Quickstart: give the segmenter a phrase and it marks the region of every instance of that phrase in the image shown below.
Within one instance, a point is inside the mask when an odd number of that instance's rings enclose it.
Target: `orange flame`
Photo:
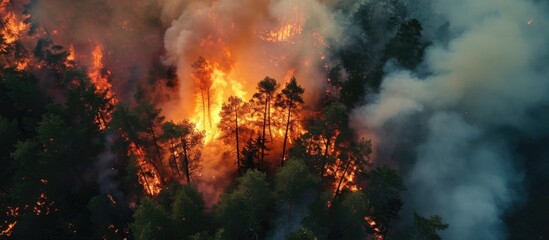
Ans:
[[[26,24],[19,20],[15,14],[11,12],[4,12],[6,8],[2,8],[0,11],[4,16],[2,19],[2,24],[3,28],[1,30],[0,34],[2,34],[5,41],[5,43],[10,44],[15,42],[20,38],[21,34],[26,28]],[[7,3],[2,2],[2,6]]]
[[[136,162],[138,169],[138,180],[140,184],[144,187],[145,192],[149,195],[153,196],[159,194],[162,189],[162,185],[159,173],[156,170],[151,164],[146,161],[145,156],[143,149],[139,148],[133,142],[129,146],[129,154],[133,154],[137,158]]]
[[[381,235],[379,227],[376,226],[376,221],[371,218],[372,217],[366,216],[365,215],[364,219],[368,224],[374,231],[373,238],[376,240],[383,240],[383,236]]]
[[[98,93],[105,93],[108,100],[109,98],[112,104],[116,104],[117,101],[113,92],[112,85],[109,81],[110,71],[104,69],[103,60],[103,51],[101,45],[97,45],[92,52],[92,65],[89,72],[89,76],[92,82],[95,86]],[[100,125],[100,130],[104,130],[111,119],[111,116],[104,113],[97,113],[102,116],[97,118],[96,122]],[[66,60],[74,59],[75,55],[74,48],[71,44],[70,50],[69,48],[70,53]]]

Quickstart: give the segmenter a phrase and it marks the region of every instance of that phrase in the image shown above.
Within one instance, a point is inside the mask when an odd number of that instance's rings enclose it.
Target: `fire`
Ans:
[[[133,143],[129,144],[129,154],[133,154],[137,158],[136,162],[138,169],[138,179],[139,183],[143,186],[147,194],[153,196],[158,194],[162,189],[162,185],[159,173],[156,170],[151,164],[146,161],[144,151]]]
[[[7,228],[6,229],[1,231],[0,234],[0,236],[7,236],[7,237],[11,236],[12,231],[15,226],[17,223],[17,221],[16,221],[12,223],[8,223],[7,226]]]
[[[201,76],[209,79],[211,83],[207,90],[208,97],[203,94],[199,94],[201,89],[198,89],[195,99],[195,108],[194,113],[190,118],[191,122],[195,123],[197,130],[206,132],[205,133],[204,143],[209,143],[216,139],[217,135],[217,126],[221,119],[220,114],[223,102],[225,100],[230,96],[236,96],[242,98],[247,97],[247,92],[243,89],[243,85],[238,81],[230,77],[229,74],[221,70],[218,63],[212,62],[206,60],[207,65],[205,71],[206,76]],[[226,55],[230,56],[230,52]]]
[[[380,230],[379,227],[376,226],[376,221],[371,218],[372,217],[366,216],[365,215],[364,219],[368,224],[374,231],[373,238],[376,240],[383,240],[383,236],[380,234]]]
[[[262,36],[260,36],[260,38],[266,41],[273,42],[288,42],[292,39],[291,38],[297,35],[301,34],[303,28],[296,24],[294,24],[289,23],[283,25],[278,29],[274,31],[270,31],[265,34]]]
[[[2,29],[0,30],[0,34],[2,34],[5,42],[9,44],[16,42],[20,38],[21,34],[26,28],[26,24],[18,19],[16,15],[12,12],[6,12],[6,8],[9,1],[5,0],[0,4],[0,14],[3,15],[2,22]]]
[[[74,66],[75,62],[76,56],[75,50],[73,45],[71,44],[69,48],[69,54],[66,59],[65,64],[67,67],[71,67]]]
[[[91,82],[95,85],[97,93],[105,93],[108,100],[109,98],[112,105],[117,103],[112,87],[112,85],[109,80],[110,75],[110,71],[105,69],[103,62],[103,51],[101,45],[97,45],[92,52],[92,65],[89,71],[89,75]],[[100,127],[100,130],[104,130],[111,119],[111,116],[105,113],[100,112],[96,120]],[[68,62],[75,57],[74,47],[72,45],[69,49],[70,54],[67,58]]]
[[[4,221],[0,226],[3,230],[0,231],[0,236],[7,236],[7,237],[11,236],[13,229],[17,223],[17,221],[10,222],[6,221]],[[8,207],[8,211],[5,216],[17,218],[19,216],[19,212],[20,208],[18,207]]]

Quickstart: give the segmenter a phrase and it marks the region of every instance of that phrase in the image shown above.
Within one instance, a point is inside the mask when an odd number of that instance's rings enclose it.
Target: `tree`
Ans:
[[[385,236],[389,230],[391,221],[396,218],[403,204],[400,198],[400,192],[404,191],[405,187],[401,178],[396,170],[386,166],[382,166],[370,171],[367,175],[367,183],[364,190],[367,195],[369,200],[371,203],[371,218],[375,221],[378,234]]]
[[[323,109],[322,114],[323,114],[322,118],[314,123],[312,127],[314,132],[321,135],[324,140],[324,152],[320,168],[321,172],[320,173],[321,178],[324,175],[327,162],[329,158],[332,143],[336,142],[336,138],[347,126],[348,119],[347,112],[345,106],[339,103],[334,102]]]
[[[161,110],[146,100],[142,99],[141,100],[135,109],[135,113],[138,118],[139,129],[148,137],[143,137],[146,141],[148,143],[154,147],[154,151],[156,156],[157,163],[161,163],[162,159],[162,151],[159,142],[158,138],[160,134],[159,132],[165,117],[160,115]],[[139,95],[135,97],[140,98]]]
[[[395,37],[390,40],[384,49],[382,58],[383,62],[391,58],[395,58],[400,65],[408,69],[414,69],[417,65],[423,61],[424,51],[429,44],[423,41],[421,32],[423,28],[418,20],[414,18],[401,24]]]
[[[172,204],[172,209],[171,216],[177,227],[177,232],[180,240],[181,239],[198,232],[205,228],[206,221],[206,217],[204,213],[205,208],[205,204],[203,199],[199,192],[191,186],[187,185],[178,188],[175,194],[175,197]]]
[[[414,221],[412,226],[408,226],[402,234],[402,236],[398,239],[409,240],[441,240],[442,238],[438,235],[438,231],[440,231],[448,228],[449,225],[444,223],[441,217],[437,215],[427,218],[421,216],[414,212]]]
[[[204,127],[206,127],[206,119],[208,119],[209,124],[212,129],[211,110],[211,104],[210,99],[212,83],[213,83],[211,75],[212,73],[212,68],[208,62],[206,61],[204,57],[200,56],[191,66],[193,69],[192,76],[200,91],[202,103],[203,121]]]
[[[335,198],[340,192],[342,183],[345,177],[351,166],[355,166],[362,171],[366,166],[370,165],[369,161],[372,150],[371,140],[360,139],[358,143],[353,142],[349,148],[349,151],[342,154],[341,153],[340,160],[345,159],[342,167],[339,167],[343,170],[339,180],[335,193]]]
[[[236,158],[237,168],[240,170],[242,163],[240,153],[240,147],[241,139],[243,136],[243,132],[246,131],[246,127],[244,126],[245,120],[244,116],[249,113],[249,107],[247,103],[243,102],[241,98],[233,96],[231,96],[226,103],[223,103],[221,112],[220,113],[221,119],[217,127],[221,130],[221,135],[219,138],[221,139],[228,145],[236,144]]]
[[[162,125],[163,133],[162,138],[167,140],[173,146],[177,145],[178,147],[173,149],[171,152],[173,159],[182,158],[187,184],[191,184],[191,176],[192,170],[197,168],[199,164],[198,162],[201,155],[201,147],[203,146],[204,132],[197,132],[195,125],[186,120],[185,120],[177,124],[171,121],[167,122]]]
[[[133,216],[134,222],[129,225],[135,239],[142,240],[155,239],[159,240],[164,239],[172,239],[174,226],[169,214],[161,205],[150,199],[146,198],[142,199]]]
[[[237,179],[237,186],[233,191],[222,197],[221,202],[216,209],[216,215],[225,228],[230,239],[260,239],[264,238],[265,226],[269,218],[269,208],[271,204],[271,192],[267,183],[265,174],[255,170],[249,170],[247,173]]]
[[[286,165],[279,169],[275,177],[274,191],[276,198],[288,206],[288,222],[291,218],[292,208],[293,203],[307,191],[320,181],[318,178],[310,173],[306,165],[301,160],[293,159],[288,160]]]
[[[300,228],[299,230],[295,232],[290,234],[286,239],[289,240],[313,240],[318,239],[311,230],[304,228]]]
[[[368,199],[365,194],[359,191],[360,192],[350,192],[344,195],[342,201],[338,204],[336,206],[337,215],[335,217],[340,220],[338,223],[343,239],[365,239],[366,234],[367,234],[365,226],[367,223],[363,218],[369,214],[369,203]]]
[[[278,85],[275,79],[274,79],[267,76],[257,84],[257,88],[258,92],[253,95],[253,99],[257,100],[257,104],[263,108],[263,116],[262,133],[261,135],[262,139],[261,144],[262,142],[261,151],[261,162],[265,162],[264,161],[266,146],[266,129],[268,125],[269,131],[272,141],[271,124],[271,117],[270,113],[271,107],[271,102],[275,93],[278,88]]]
[[[287,83],[285,87],[280,94],[277,95],[277,100],[276,105],[283,109],[287,109],[287,117],[283,145],[281,163],[281,167],[283,166],[285,158],[286,148],[286,141],[287,143],[289,129],[292,122],[291,116],[293,111],[297,110],[300,105],[304,103],[302,97],[304,90],[301,86],[297,84],[295,77],[292,77],[291,82]]]

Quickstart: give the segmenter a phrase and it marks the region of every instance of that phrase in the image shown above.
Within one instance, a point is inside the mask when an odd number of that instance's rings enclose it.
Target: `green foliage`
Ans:
[[[313,187],[320,182],[319,178],[311,174],[309,170],[303,161],[295,159],[289,159],[283,167],[279,169],[275,177],[274,182],[274,193],[276,198],[281,201],[285,203],[290,205],[307,191]]]
[[[142,199],[140,204],[136,210],[133,216],[135,220],[130,226],[132,232],[135,239],[142,240],[156,239],[159,240],[166,239],[170,239],[173,235],[173,231],[174,227],[168,213],[164,208],[154,201],[146,198]]]
[[[344,195],[343,199],[336,209],[337,213],[336,219],[338,219],[338,226],[344,239],[364,239],[367,235],[367,223],[363,218],[369,214],[369,201],[365,194],[361,192],[351,192]]]
[[[427,218],[420,216],[416,213],[414,213],[414,220],[413,225],[408,227],[403,233],[400,239],[407,240],[441,240],[442,238],[438,235],[438,231],[441,231],[448,228],[448,224],[443,223],[442,219],[437,215]]]
[[[264,235],[269,217],[269,209],[272,201],[271,192],[267,183],[265,174],[255,170],[250,170],[244,175],[237,179],[237,186],[233,191],[222,197],[221,203],[216,207],[216,215],[220,223],[224,226],[228,236],[232,239],[262,239]]]
[[[312,231],[308,229],[304,228],[300,228],[297,232],[292,233],[288,235],[287,240],[313,240],[317,239]]]
[[[418,20],[414,18],[401,24],[397,33],[396,36],[389,41],[384,50],[382,59],[386,61],[391,58],[395,58],[400,65],[408,69],[414,69],[417,65],[423,61],[424,50],[429,45],[423,42],[421,32],[423,28]]]

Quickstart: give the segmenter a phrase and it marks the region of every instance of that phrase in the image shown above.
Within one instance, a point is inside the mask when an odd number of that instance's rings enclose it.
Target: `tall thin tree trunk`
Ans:
[[[266,133],[267,115],[268,101],[265,102],[264,116],[263,121],[262,137],[261,150],[261,162],[265,161],[264,160],[265,151],[266,145]]]
[[[286,125],[285,134],[284,138],[283,147],[281,163],[281,167],[283,166],[285,158],[286,148],[286,144],[288,136],[288,132],[290,123],[291,115],[292,102],[291,100],[288,109],[288,115]]]
[[[211,89],[208,88],[207,91],[207,108],[208,114],[209,128],[211,129],[213,128],[212,125],[211,108],[211,104],[210,93]]]
[[[325,149],[324,157],[323,158],[322,163],[322,167],[320,175],[321,179],[322,178],[325,172],[325,168],[328,156],[328,151],[331,140],[330,142],[330,138],[328,138],[326,142]]]
[[[270,141],[273,141],[273,137],[271,123],[271,109],[270,105],[271,101],[271,97],[269,97],[268,104],[268,115],[267,115],[269,130],[270,137]]]
[[[336,189],[336,191],[334,195],[334,199],[335,198],[339,195],[342,182],[345,177],[346,174],[351,163],[351,161],[349,158],[347,162],[345,165],[345,167]]]
[[[181,141],[184,154],[185,172],[186,176],[187,184],[190,184],[191,183],[190,178],[189,161],[187,150],[187,144],[185,140],[186,139],[181,138]]]
[[[235,110],[235,126],[236,144],[236,148],[237,164],[237,168],[240,173],[240,171],[241,165],[239,149],[239,134],[238,117],[238,107],[236,107]]]
[[[202,88],[201,90],[201,95],[202,105],[203,121],[203,127],[205,130],[206,126],[206,106],[204,90]]]

